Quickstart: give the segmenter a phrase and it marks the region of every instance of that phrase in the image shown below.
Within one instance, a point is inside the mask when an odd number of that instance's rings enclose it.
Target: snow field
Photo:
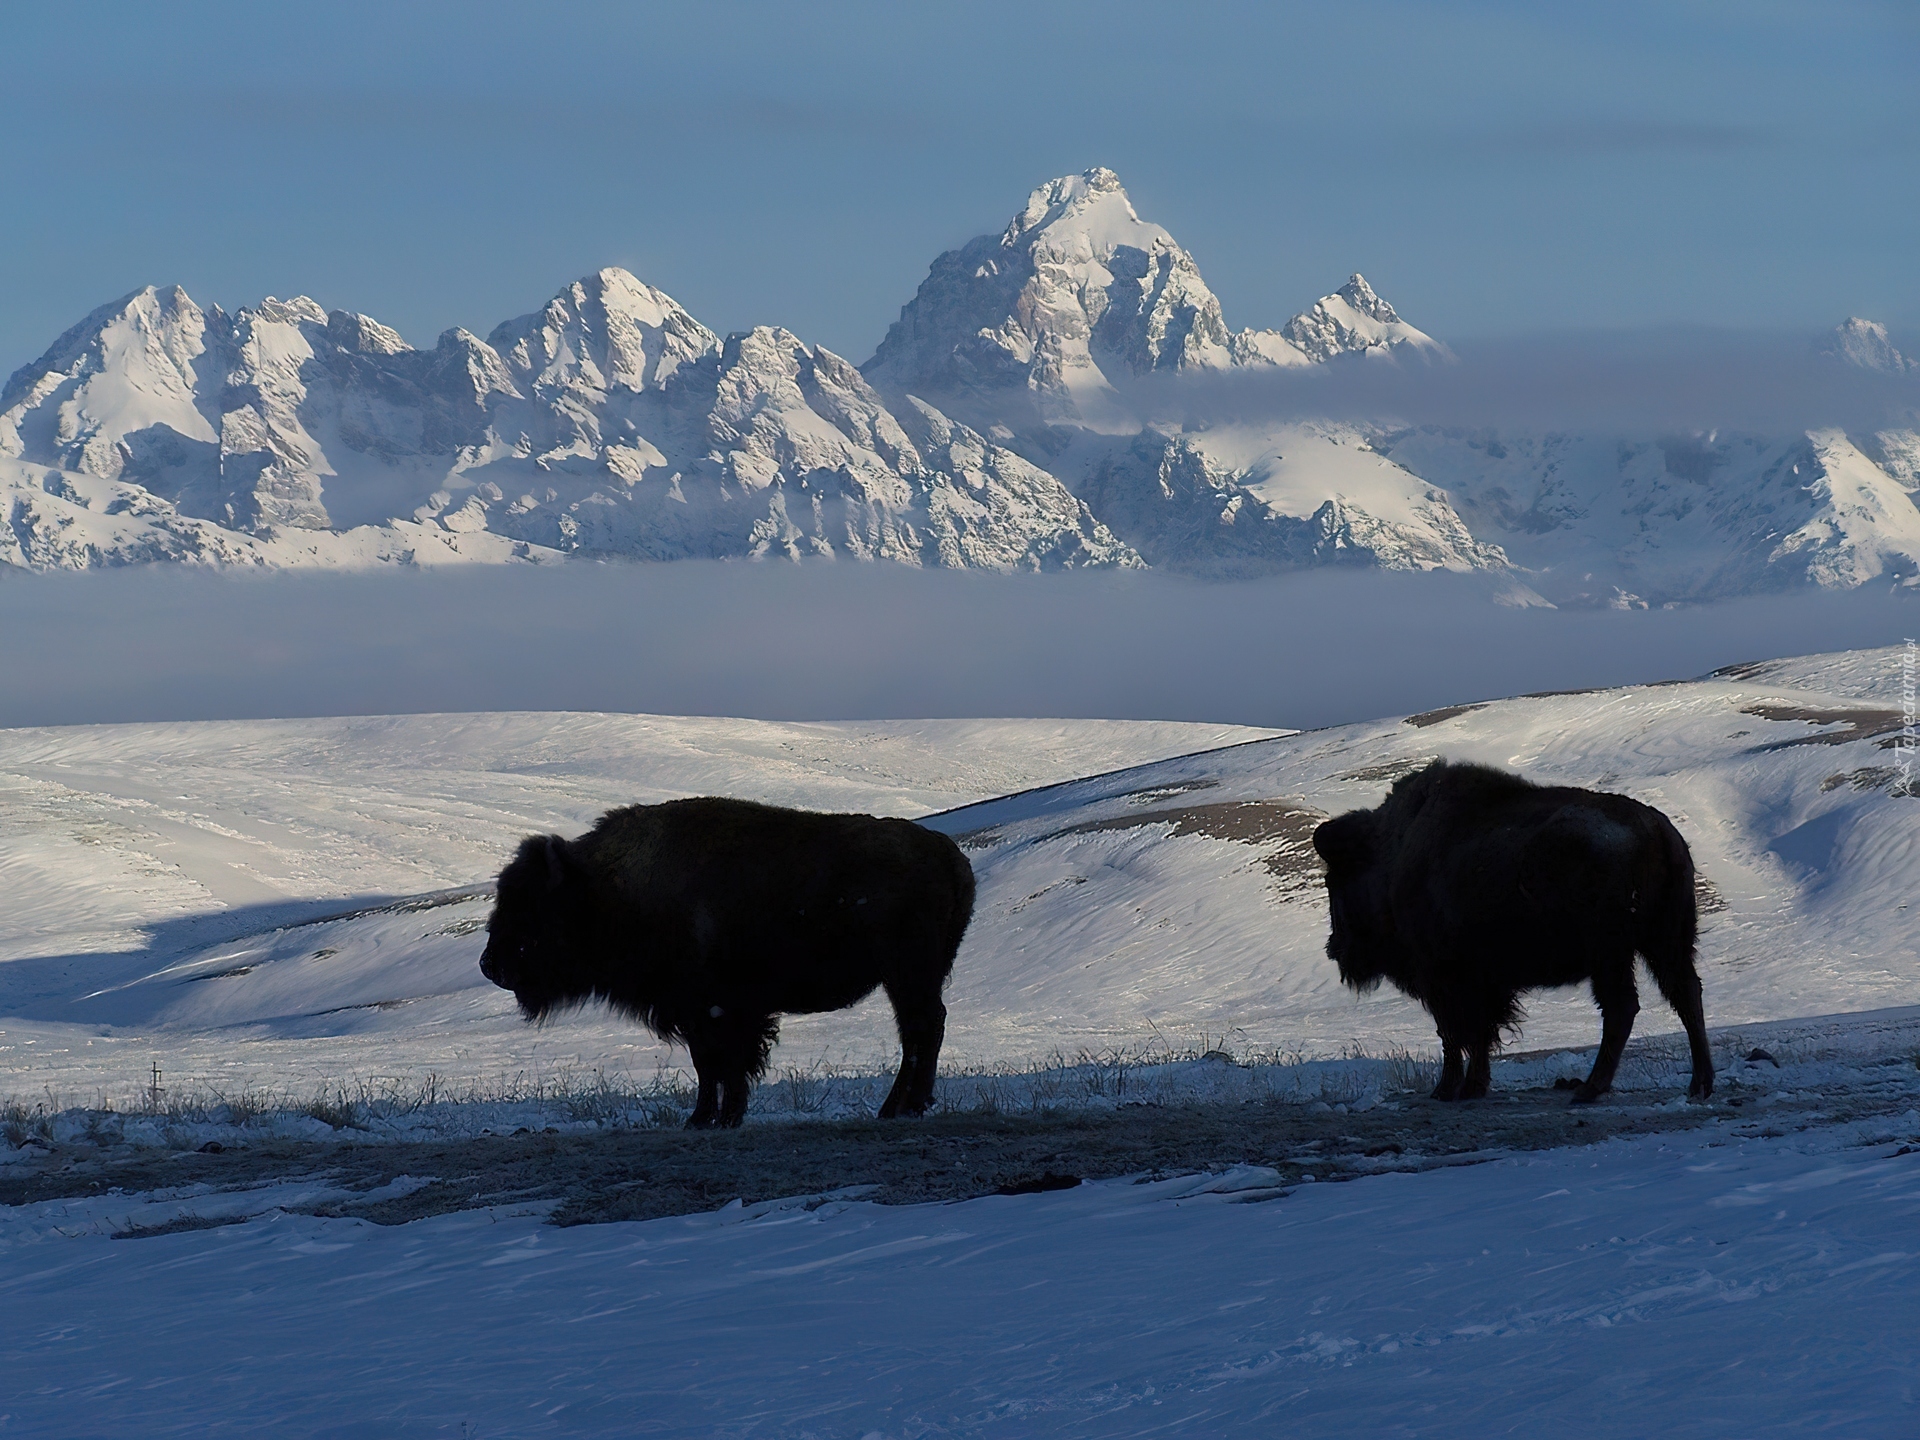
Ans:
[[[1902,1116],[1765,1140],[1708,1129],[1514,1157],[1484,1165],[1275,1190],[1273,1171],[1107,1182],[1041,1195],[889,1209],[846,1196],[806,1197],[671,1219],[554,1230],[526,1207],[460,1213],[393,1228],[268,1211],[243,1224],[125,1242],[83,1232],[117,1197],[14,1208],[0,1220],[0,1285],[16,1317],[0,1349],[15,1383],[0,1410],[21,1433],[391,1436],[715,1434],[797,1437],[1225,1435],[1436,1436],[1561,1429],[1588,1436],[1910,1435],[1917,1410],[1911,1336],[1919,1329],[1920,1110]],[[295,1205],[325,1187],[293,1184],[260,1198]]]

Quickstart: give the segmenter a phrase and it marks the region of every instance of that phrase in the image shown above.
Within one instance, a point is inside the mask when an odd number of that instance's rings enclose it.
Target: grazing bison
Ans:
[[[900,1072],[880,1111],[882,1118],[923,1113],[930,1103],[946,1014],[941,994],[971,915],[976,883],[969,863],[952,839],[904,820],[804,812],[721,798],[702,798],[610,810],[587,834],[570,841],[556,835],[528,837],[501,875],[481,968],[488,979],[512,992],[531,1021],[568,1006],[597,998],[690,1049],[700,1086],[688,1128],[740,1125],[753,1081],[764,1073],[782,1014],[841,1010],[883,986],[893,1006],[903,1047]]]
[[[1543,787],[1486,766],[1439,761],[1398,781],[1380,807],[1343,814],[1319,826],[1312,840],[1326,864],[1332,922],[1327,950],[1346,985],[1365,992],[1386,979],[1424,1005],[1436,1022],[1445,1057],[1435,1099],[1476,1099],[1489,1090],[1489,1056],[1502,1031],[1518,1027],[1522,991],[1589,981],[1604,1020],[1594,1069],[1572,1098],[1586,1104],[1609,1090],[1639,1006],[1633,962],[1637,950],[1686,1029],[1692,1054],[1691,1097],[1709,1097],[1715,1076],[1705,1032],[1700,983],[1693,962],[1696,927],[1693,865],[1687,845],[1664,813],[1626,797],[1567,787]]]

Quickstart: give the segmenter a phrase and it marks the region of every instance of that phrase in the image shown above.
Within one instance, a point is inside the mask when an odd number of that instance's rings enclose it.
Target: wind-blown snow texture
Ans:
[[[1113,171],[1095,169],[1039,186],[1005,228],[942,256],[863,368],[770,326],[720,338],[659,290],[616,268],[568,284],[539,312],[497,325],[485,340],[456,328],[422,351],[376,321],[300,297],[228,313],[152,286],[93,312],[0,390],[0,564],[44,570],[163,560],[258,566],[547,562],[566,556],[838,558],[1001,570],[1158,565],[1205,575],[1246,575],[1324,564],[1512,572],[1514,600],[1617,605],[1687,601],[1806,585],[1841,587],[1920,577],[1919,435],[1906,420],[1866,433],[1647,435],[1301,419],[1214,424],[1156,398],[1155,382],[1235,375],[1327,373],[1348,364],[1447,365],[1449,350],[1408,323],[1358,275],[1276,330],[1231,330],[1191,255],[1163,228],[1139,219]],[[1836,362],[1895,378],[1912,369],[1877,324],[1853,318],[1824,347]]]
[[[763,1204],[682,1218],[556,1230],[509,1206],[392,1226],[270,1212],[246,1224],[128,1242],[87,1231],[127,1200],[51,1202],[0,1219],[0,1268],[13,1320],[4,1353],[17,1384],[0,1408],[24,1433],[458,1436],[751,1434],[765,1437],[1299,1435],[1453,1437],[1509,1430],[1638,1440],[1655,1433],[1737,1438],[1829,1432],[1888,1440],[1913,1433],[1920,1155],[1887,1142],[1920,1136],[1920,1113],[1898,1121],[1772,1140],[1721,1129],[1515,1157],[1488,1165],[1304,1186],[1271,1200],[1273,1172],[1086,1185],[1065,1193],[893,1208],[843,1198]],[[281,1204],[312,1203],[299,1186],[284,1186]]]

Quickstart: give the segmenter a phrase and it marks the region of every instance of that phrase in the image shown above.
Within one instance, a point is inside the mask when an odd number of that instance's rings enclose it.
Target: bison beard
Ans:
[[[611,810],[584,837],[529,836],[501,875],[481,968],[489,980],[513,992],[529,1021],[588,1000],[603,1000],[664,1038],[688,1045],[700,1084],[689,1128],[740,1125],[752,1083],[764,1073],[782,1014],[841,1010],[883,986],[895,1010],[903,1051],[899,1074],[881,1109],[882,1118],[924,1113],[931,1101],[946,1012],[940,996],[973,911],[974,879],[970,864],[951,839],[907,821],[796,811],[726,799],[704,798]]]
[[[1566,787],[1541,787],[1493,768],[1439,761],[1398,781],[1380,807],[1337,816],[1315,830],[1314,845],[1326,863],[1332,922],[1327,950],[1347,985],[1364,992],[1386,979],[1424,1005],[1436,1022],[1443,1050],[1442,1073],[1434,1099],[1477,1099],[1488,1092],[1490,1055],[1503,1030],[1517,1029],[1523,991],[1589,981],[1604,1024],[1594,1068],[1574,1094],[1574,1103],[1589,1103],[1609,1090],[1639,1007],[1633,960],[1638,951],[1687,1031],[1692,1059],[1691,1097],[1709,1097],[1714,1078],[1694,957],[1696,922],[1693,866],[1687,845],[1664,813],[1626,797]]]

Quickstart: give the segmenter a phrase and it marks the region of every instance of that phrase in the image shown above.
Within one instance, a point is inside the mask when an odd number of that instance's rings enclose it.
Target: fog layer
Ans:
[[[1327,417],[1470,428],[1490,426],[1636,436],[1721,429],[1778,435],[1831,426],[1857,433],[1920,423],[1920,371],[1882,372],[1847,364],[1820,352],[1833,338],[1677,327],[1613,332],[1582,332],[1457,343],[1454,363],[1387,364],[1363,360],[1292,369],[1206,374],[1125,382],[1135,406],[1169,424]]]
[[[229,574],[147,570],[0,579],[0,726],[508,709],[598,710],[794,719],[1032,716],[1179,719],[1309,727],[1529,691],[1689,677],[1742,660],[1893,643],[1920,629],[1920,607],[1885,592],[1768,597],[1668,612],[1521,611],[1491,604],[1489,585],[1473,577],[1314,572],[1243,583],[1197,583],[1161,574],[1002,576],[869,566],[686,562],[417,572]]]

